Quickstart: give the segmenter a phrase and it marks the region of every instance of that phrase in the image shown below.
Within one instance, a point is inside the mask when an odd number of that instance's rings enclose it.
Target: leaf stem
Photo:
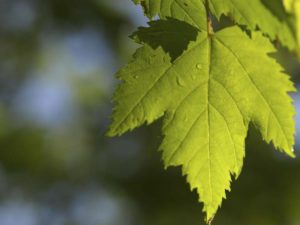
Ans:
[[[207,28],[208,36],[212,36],[214,33],[213,26],[211,18],[209,4],[208,0],[206,0],[205,3],[206,10],[207,20]]]

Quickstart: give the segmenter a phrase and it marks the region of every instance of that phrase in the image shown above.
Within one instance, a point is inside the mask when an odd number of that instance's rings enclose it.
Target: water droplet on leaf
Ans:
[[[184,83],[180,77],[177,77],[176,80],[176,82],[179,86],[184,87],[185,86]]]
[[[202,65],[201,64],[197,64],[196,67],[198,69],[202,69]]]

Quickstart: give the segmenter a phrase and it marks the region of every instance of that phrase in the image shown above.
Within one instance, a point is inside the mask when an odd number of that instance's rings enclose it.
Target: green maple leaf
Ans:
[[[281,0],[275,0],[271,1],[265,0],[207,0],[211,13],[219,19],[223,15],[229,16],[231,18],[240,25],[246,25],[251,30],[256,30],[257,26],[261,31],[269,36],[273,40],[278,40],[286,47],[292,51],[300,52],[300,44],[295,33],[295,27],[294,27],[290,17],[285,11],[283,6]],[[138,3],[143,5],[146,14],[150,19],[157,15],[161,18],[165,18],[171,16],[174,18],[188,22],[193,25],[205,20],[201,17],[206,16],[204,4],[207,1],[203,0],[133,0],[136,4]],[[286,0],[288,4],[295,0]]]
[[[149,124],[163,116],[163,124],[162,133],[164,138],[160,148],[163,153],[163,159],[166,167],[173,166],[181,166],[192,189],[196,189],[199,195],[199,200],[203,202],[208,221],[212,219],[226,194],[226,190],[230,190],[231,175],[238,176],[241,170],[245,153],[244,144],[249,122],[252,122],[261,133],[263,138],[267,142],[273,142],[275,147],[293,157],[294,133],[294,111],[291,99],[287,93],[295,90],[293,85],[288,76],[282,72],[282,67],[272,58],[267,55],[275,51],[273,45],[261,33],[253,32],[251,38],[236,26],[224,29],[214,34],[190,25],[184,22],[170,19],[150,22],[148,28],[141,28],[133,36],[134,40],[144,45],[134,55],[132,61],[118,72],[117,77],[123,81],[115,92],[114,99],[116,106],[113,113],[113,120],[108,132],[109,136],[120,135],[145,123]]]

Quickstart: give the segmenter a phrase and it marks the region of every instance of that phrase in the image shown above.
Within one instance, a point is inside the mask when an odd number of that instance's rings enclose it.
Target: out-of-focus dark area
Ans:
[[[111,139],[103,136],[108,125],[112,106],[110,99],[116,83],[114,74],[120,66],[127,62],[137,46],[128,37],[138,26],[147,24],[142,11],[127,0],[0,0],[0,225],[199,225],[203,223],[202,207],[195,192],[190,192],[189,187],[181,175],[180,168],[172,168],[165,171],[157,148],[161,139],[159,122],[146,128],[144,127],[124,136]],[[300,225],[300,159],[291,159],[284,155],[273,150],[271,145],[264,144],[256,131],[251,129],[248,136],[245,164],[239,179],[233,182],[232,189],[214,220],[214,225],[283,225]],[[280,61],[292,75],[295,82],[300,81],[299,66],[293,56],[282,50],[278,57]],[[300,111],[300,94],[293,94],[298,113]],[[296,154],[300,155],[300,134],[297,138]],[[298,129],[300,131],[300,116],[297,116]]]

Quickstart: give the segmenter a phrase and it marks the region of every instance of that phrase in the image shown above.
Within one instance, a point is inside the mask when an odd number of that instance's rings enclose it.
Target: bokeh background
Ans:
[[[0,0],[0,225],[197,225],[204,224],[201,204],[197,202],[197,193],[189,191],[189,186],[181,175],[180,168],[164,169],[157,148],[160,142],[160,121],[146,128],[144,127],[118,138],[108,138],[103,135],[107,128],[112,107],[110,99],[116,83],[114,74],[120,66],[127,62],[137,46],[128,37],[136,27],[147,24],[141,9],[126,0]],[[214,225],[300,225],[300,159],[292,159],[273,150],[273,146],[263,143],[257,131],[251,128],[248,134],[245,164],[240,178],[233,182],[232,189],[214,220]],[[296,84],[300,79],[300,69],[295,58],[282,49],[276,57],[293,77]],[[298,113],[300,111],[300,94],[293,94]],[[300,135],[297,136],[296,154],[300,155]],[[297,130],[300,131],[300,116],[297,116]]]

